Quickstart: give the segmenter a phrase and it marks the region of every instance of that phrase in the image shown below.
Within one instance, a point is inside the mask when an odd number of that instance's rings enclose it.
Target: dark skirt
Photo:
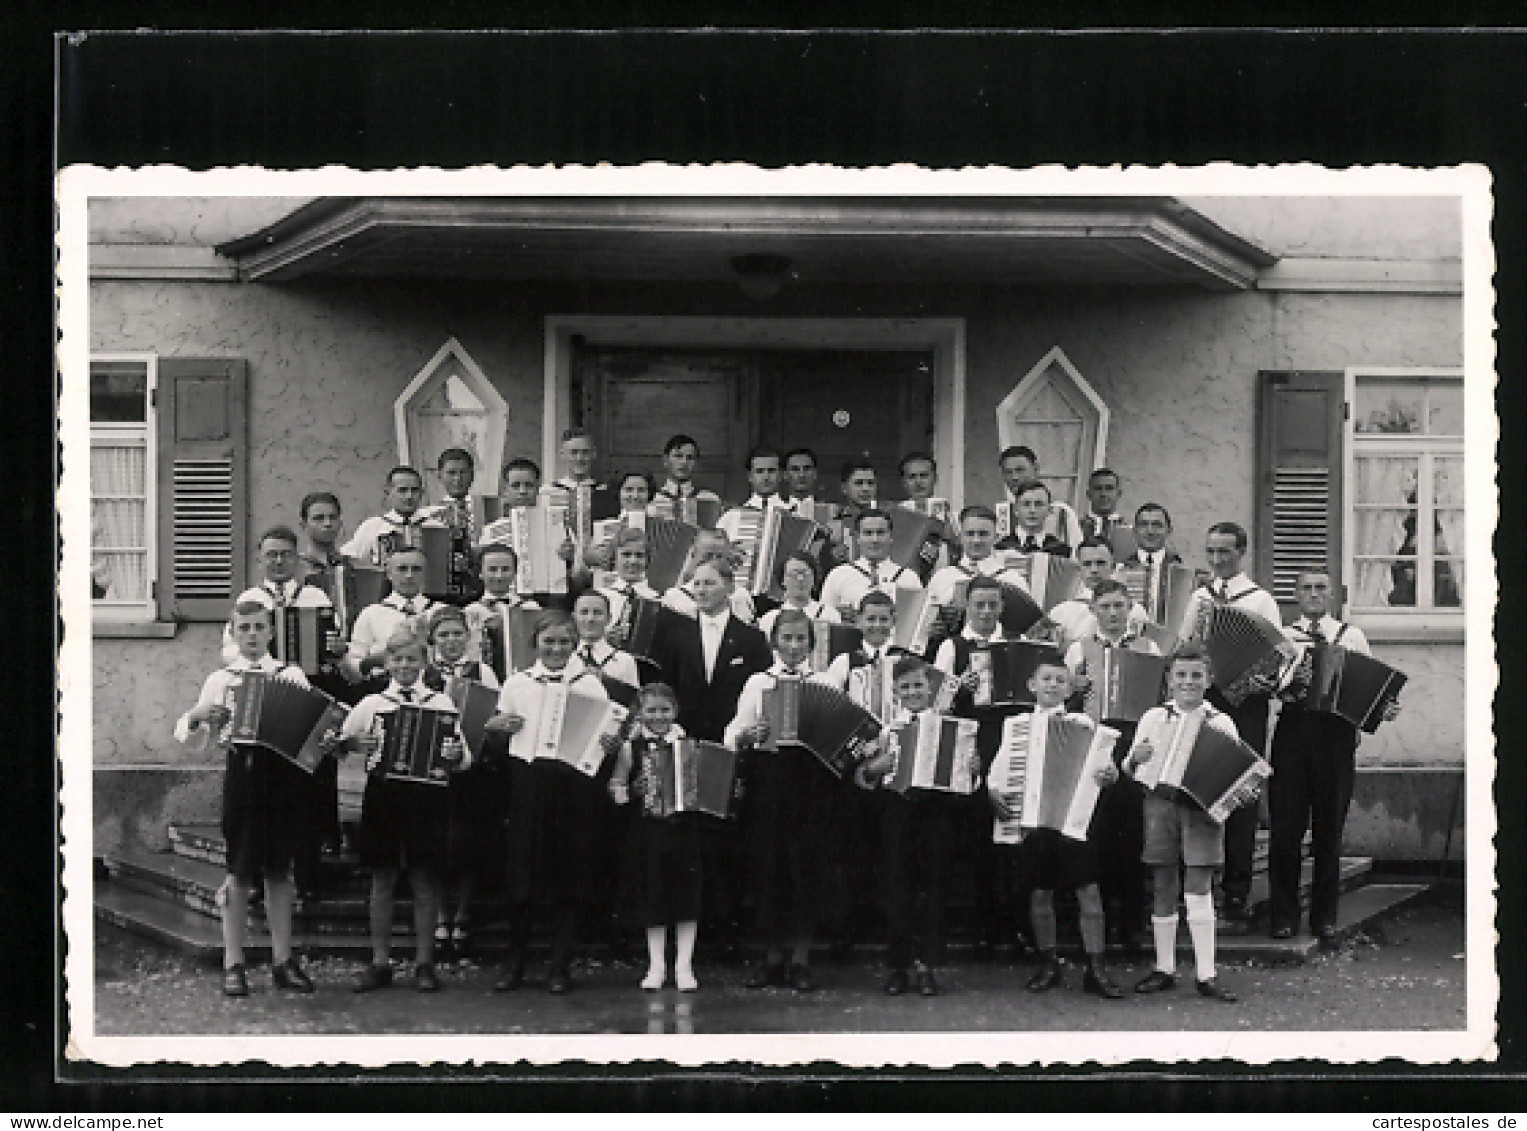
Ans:
[[[390,780],[375,772],[368,777],[364,794],[358,847],[361,865],[371,868],[404,868],[440,872],[447,865],[449,826],[449,786]]]
[[[1053,829],[1040,828],[1027,832],[1020,846],[1020,859],[1030,889],[1073,891],[1097,881],[1099,875],[1097,854],[1090,842],[1072,839]]]
[[[289,876],[317,833],[312,824],[312,784],[309,775],[270,750],[253,745],[237,744],[229,746],[226,758],[222,805],[222,830],[226,844],[228,873],[248,883],[259,877],[279,879]]]
[[[796,937],[809,936],[823,910],[823,880],[829,870],[832,807],[840,783],[809,750],[795,746],[782,746],[778,751],[756,751],[750,769],[747,837],[749,841],[756,912],[760,929],[772,935],[789,932]]]
[[[643,814],[633,817],[628,842],[626,881],[630,898],[630,914],[636,923],[644,927],[699,920],[702,908],[702,877],[703,829],[701,820],[681,815],[668,818],[649,817]]]
[[[601,848],[611,829],[606,817],[613,804],[599,783],[564,764],[547,759],[526,762],[512,757],[508,762],[508,814],[505,826],[506,896],[511,902],[524,903],[543,895],[555,903],[588,904],[597,888]]]
[[[468,769],[452,776],[449,787],[449,808],[448,861],[451,872],[457,875],[468,871],[479,874],[498,871],[504,854],[504,829],[508,800],[508,770],[505,764],[507,756],[503,738],[489,735],[481,758]]]

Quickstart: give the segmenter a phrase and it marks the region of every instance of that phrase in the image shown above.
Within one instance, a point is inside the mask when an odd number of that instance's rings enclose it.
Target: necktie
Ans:
[[[562,673],[548,673],[537,677],[538,681],[543,684],[554,683],[560,684],[563,679]]]
[[[1038,552],[1040,549],[1040,544],[1037,538],[1031,536],[1028,537],[1025,548],[1029,552]]]
[[[414,692],[412,688],[399,688],[399,694],[400,698],[403,703],[408,704],[412,703],[414,696]]]
[[[883,655],[873,655],[869,666],[870,684],[870,712],[878,718],[881,716],[883,707]]]
[[[407,616],[412,617],[419,615],[420,610],[413,599],[405,599],[403,610]]]
[[[592,646],[585,646],[580,653],[581,657],[586,665],[593,667],[598,666],[595,660],[593,653]]]
[[[1214,584],[1214,596],[1218,601],[1223,602],[1226,600],[1227,590],[1227,582],[1223,579],[1218,579]]]
[[[1326,643],[1326,638],[1320,626],[1319,622],[1311,621],[1307,633],[1314,644],[1322,644]]]

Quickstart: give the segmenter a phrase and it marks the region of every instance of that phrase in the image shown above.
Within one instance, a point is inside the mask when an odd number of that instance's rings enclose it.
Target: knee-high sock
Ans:
[[[1089,884],[1077,889],[1079,909],[1079,924],[1085,953],[1091,957],[1101,957],[1105,949],[1104,913],[1099,889],[1096,884]]]
[[[697,938],[698,923],[694,919],[677,923],[675,928],[676,946],[676,957],[675,968],[677,973],[693,975],[693,955]]]
[[[279,879],[266,878],[264,883],[266,914],[272,940],[272,965],[279,965],[291,959],[293,919],[294,884],[290,876]]]
[[[1030,917],[1035,936],[1035,943],[1038,949],[1047,955],[1053,955],[1056,949],[1057,931],[1052,891],[1048,889],[1035,889],[1030,896]]]
[[[649,958],[649,974],[657,972],[666,972],[666,947],[667,931],[665,926],[659,925],[646,927],[646,939]]]
[[[1152,915],[1152,921],[1156,958],[1156,968],[1162,972],[1171,975],[1176,974],[1176,939],[1178,928],[1178,916],[1174,914],[1169,916]]]
[[[1184,895],[1188,925],[1194,949],[1198,980],[1204,981],[1215,977],[1215,919],[1212,897],[1209,893],[1196,894],[1191,892]]]
[[[222,910],[222,931],[224,943],[224,968],[228,969],[244,963],[244,945],[246,941],[250,888],[230,875],[223,886],[224,902]]]

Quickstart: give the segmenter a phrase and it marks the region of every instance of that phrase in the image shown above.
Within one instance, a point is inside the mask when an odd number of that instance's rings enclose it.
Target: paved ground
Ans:
[[[1172,993],[1108,1003],[1080,992],[1080,969],[1071,967],[1066,988],[1037,997],[1022,990],[1031,968],[1020,961],[957,962],[941,972],[942,997],[884,997],[880,967],[871,961],[816,965],[819,992],[803,996],[787,990],[746,991],[740,966],[699,966],[700,993],[639,991],[640,968],[592,964],[575,970],[576,991],[564,998],[545,993],[542,971],[532,966],[528,985],[512,995],[492,995],[493,968],[467,963],[442,968],[444,991],[434,996],[415,993],[399,962],[399,980],[392,989],[361,996],[348,989],[359,963],[330,957],[308,963],[319,991],[310,997],[275,992],[266,969],[252,971],[252,997],[231,1001],[220,996],[220,972],[110,928],[98,927],[96,974],[97,1032],[104,1035],[414,1033],[903,1032],[907,1031],[1452,1029],[1466,1023],[1462,909],[1443,900],[1427,899],[1372,925],[1337,951],[1292,968],[1224,965],[1220,978],[1242,997],[1234,1006],[1198,998],[1188,977]],[[1128,987],[1148,970],[1144,960],[1114,965],[1115,978]]]

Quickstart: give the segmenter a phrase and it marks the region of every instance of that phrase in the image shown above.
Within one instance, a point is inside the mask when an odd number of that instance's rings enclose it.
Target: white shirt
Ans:
[[[1027,582],[1022,573],[1006,564],[1007,558],[1003,555],[994,553],[978,561],[965,556],[957,563],[941,569],[931,577],[928,587],[930,598],[941,606],[947,607],[957,603],[956,598],[960,586],[979,576],[995,577],[1004,583],[1015,586],[1025,593],[1029,592]]]
[[[1152,551],[1137,546],[1135,557],[1146,570],[1146,598],[1150,608],[1156,608],[1160,600],[1160,590],[1165,574],[1168,551],[1165,547]]]
[[[1319,628],[1326,644],[1337,643],[1344,648],[1367,655],[1371,655],[1369,643],[1361,629],[1348,623],[1343,631],[1343,622],[1324,614],[1319,620]],[[1296,644],[1304,648],[1313,643],[1310,634],[1312,625],[1309,618],[1302,615],[1284,630]]]
[[[797,609],[812,619],[834,624],[842,623],[842,619],[838,611],[818,600],[813,599],[804,606],[796,606],[788,603],[766,612],[759,618],[757,627],[767,638],[771,635],[774,624],[782,610],[786,608]]]
[[[922,589],[922,583],[915,572],[887,560],[872,564],[862,557],[853,562],[837,566],[829,573],[821,593],[821,603],[835,609],[844,607],[857,608],[864,595],[875,588],[893,598],[897,589]]]
[[[715,614],[696,613],[699,624],[702,648],[702,653],[707,681],[712,681],[719,650],[730,616],[729,610],[724,609]]]
[[[1089,638],[1098,632],[1098,624],[1090,605],[1092,596],[1090,589],[1082,589],[1077,597],[1057,605],[1046,615],[1060,627],[1064,643],[1068,645],[1076,641]],[[1150,622],[1149,614],[1141,604],[1132,602],[1128,613],[1127,630],[1137,632]]]
[[[395,712],[405,704],[456,714],[456,707],[449,697],[442,693],[432,691],[420,681],[405,690],[393,680],[383,692],[365,696],[348,714],[340,730],[340,738],[346,739],[371,732],[378,716]],[[470,767],[472,760],[470,749],[462,742],[462,760],[456,767],[458,772]],[[460,739],[459,729],[455,737]]]
[[[456,525],[458,514],[464,519],[469,538],[475,543],[477,539],[477,532],[482,527],[480,507],[474,501],[474,497],[470,495],[460,498],[448,497],[445,501],[423,507],[416,513],[420,518],[449,527]]]
[[[1130,751],[1131,757],[1143,741],[1149,740],[1153,748],[1152,760],[1164,758],[1179,715],[1184,717],[1197,713],[1203,714],[1202,725],[1210,726],[1232,737],[1239,738],[1238,730],[1229,716],[1214,708],[1206,701],[1201,702],[1193,711],[1183,711],[1175,702],[1152,708],[1143,715],[1137,727],[1135,739]],[[1132,776],[1138,776],[1149,763],[1143,763],[1132,771]]]
[[[236,657],[224,667],[213,671],[206,677],[197,701],[191,710],[201,707],[226,704],[229,689],[236,685],[244,674],[251,671],[280,676],[305,687],[310,684],[300,668],[284,664],[267,654],[254,661],[246,660],[242,656]],[[205,729],[205,724],[198,723],[194,728],[189,721],[190,710],[178,719],[173,731],[174,738],[181,743],[188,742],[193,731]],[[227,741],[227,727],[218,737],[219,743]]]
[[[640,681],[636,661],[632,655],[614,647],[603,639],[593,642],[580,642],[569,661],[567,669],[571,672],[587,671],[597,677],[602,674],[633,687],[640,687]]]
[[[1277,626],[1282,627],[1281,614],[1274,598],[1249,578],[1243,571],[1228,579],[1213,579],[1207,588],[1195,589],[1189,600],[1184,620],[1178,634],[1182,638],[1193,637],[1201,607],[1216,602],[1215,594],[1223,585],[1229,604],[1260,616]]]
[[[286,582],[278,583],[267,580],[260,586],[247,589],[238,595],[233,606],[247,602],[256,602],[271,610],[287,606],[299,608],[332,608],[332,602],[324,591],[297,579],[290,579]],[[231,664],[240,657],[238,647],[233,637],[230,624],[225,624],[222,635],[221,658],[225,664]]]
[[[843,653],[833,658],[826,671],[812,677],[816,681],[832,686],[848,695],[854,702],[874,714],[884,722],[889,717],[894,705],[894,680],[892,674],[899,654],[888,654],[888,646],[874,647],[866,643],[859,648],[864,657],[857,657],[852,653]],[[867,657],[870,662],[854,664],[855,659]],[[878,671],[879,677],[878,689],[875,678]]]
[[[597,676],[582,668],[574,668],[571,663],[560,671],[552,672],[539,659],[534,665],[509,677],[501,688],[497,709],[499,713],[517,715],[527,720],[536,717],[541,701],[543,688],[548,682],[565,683],[580,694],[607,700],[608,694]]]
[[[341,554],[379,566],[385,565],[385,560],[380,548],[379,540],[382,535],[399,532],[409,527],[417,528],[422,526],[443,527],[443,523],[418,511],[406,517],[395,510],[391,510],[381,515],[368,517],[357,528],[351,540],[341,547]]]
[[[383,653],[388,639],[400,627],[409,623],[422,638],[425,619],[437,607],[436,603],[421,595],[407,600],[393,592],[381,602],[365,607],[357,617],[345,662],[358,674],[360,660]],[[416,611],[411,614],[404,610],[410,603]]]
[[[443,660],[437,655],[431,658],[430,663],[443,678],[452,678],[458,675],[460,669],[473,662],[477,662],[479,666],[479,673],[475,681],[495,690],[500,687],[500,683],[492,668],[485,662],[475,659],[468,654],[460,660],[453,662]]]
[[[663,604],[684,616],[694,617],[698,615],[698,607],[692,593],[681,584],[668,590],[663,596]],[[746,624],[753,624],[756,619],[756,611],[750,595],[744,587],[734,583],[734,587],[729,599],[730,608],[733,615]]]
[[[773,688],[783,678],[809,679],[813,674],[809,662],[803,662],[793,672],[777,659],[775,664],[764,672],[755,673],[748,678],[739,697],[736,715],[725,729],[723,741],[729,747],[735,750],[739,748],[739,737],[743,731],[764,721],[763,708],[763,692]]]
[[[817,509],[818,504],[813,494],[805,496],[793,496],[783,501],[783,505],[796,516],[818,522]]]

